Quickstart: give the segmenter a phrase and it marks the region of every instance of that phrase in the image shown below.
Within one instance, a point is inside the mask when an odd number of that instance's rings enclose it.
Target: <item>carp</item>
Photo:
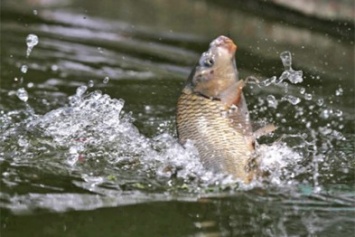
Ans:
[[[255,147],[256,137],[272,131],[276,128],[271,125],[263,128],[254,133],[252,127],[247,106],[242,90],[245,84],[243,80],[238,80],[238,73],[235,60],[235,54],[237,47],[232,40],[225,36],[220,36],[211,42],[208,51],[204,52],[200,58],[198,63],[192,71],[178,100],[177,107],[177,130],[179,142],[184,145],[189,139],[197,149],[201,161],[206,168],[217,172],[221,172],[229,174],[245,183],[249,183],[255,176],[257,172],[256,163],[253,157]]]

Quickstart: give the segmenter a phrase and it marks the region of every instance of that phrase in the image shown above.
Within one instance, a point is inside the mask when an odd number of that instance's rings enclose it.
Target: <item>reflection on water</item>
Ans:
[[[203,1],[183,1],[178,5],[157,1],[117,2],[105,1],[105,5],[89,1],[85,3],[86,11],[78,3],[45,1],[48,5],[44,7],[43,1],[31,1],[25,8],[7,1],[2,7],[2,22],[0,110],[1,214],[2,221],[1,232],[15,236],[107,235],[112,237],[112,232],[127,236],[264,236],[333,236],[339,232],[344,236],[352,236],[354,221],[354,137],[353,41],[311,30],[261,18],[250,12],[233,7],[228,9]],[[175,105],[185,78],[212,37],[229,32],[238,44],[237,61],[242,77],[260,77],[260,83],[251,80],[246,89],[246,95],[252,117],[257,125],[273,123],[279,127],[274,136],[263,138],[258,151],[263,158],[262,168],[270,173],[268,177],[245,186],[221,174],[214,174],[204,169],[193,146],[189,144],[184,148],[177,143],[175,132]]]

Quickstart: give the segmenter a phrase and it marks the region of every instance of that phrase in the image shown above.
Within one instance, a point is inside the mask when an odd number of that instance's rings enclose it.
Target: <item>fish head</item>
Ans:
[[[192,71],[187,82],[187,88],[194,93],[200,94],[206,97],[220,99],[221,95],[232,85],[238,81],[238,74],[235,61],[235,54],[237,47],[231,39],[225,36],[220,36],[212,41],[208,50],[202,54],[197,65]]]

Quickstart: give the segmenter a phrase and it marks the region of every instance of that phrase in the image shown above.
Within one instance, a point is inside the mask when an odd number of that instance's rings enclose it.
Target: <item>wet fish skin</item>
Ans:
[[[238,80],[238,73],[234,57],[237,47],[232,40],[224,36],[220,36],[212,41],[207,52],[203,53],[198,64],[192,71],[183,90],[181,95],[178,100],[177,109],[177,130],[180,144],[184,144],[188,140],[192,141],[197,149],[201,160],[205,167],[214,171],[226,173],[230,174],[246,183],[250,182],[255,176],[255,169],[251,168],[255,161],[252,157],[255,147],[255,143],[247,106],[242,91],[244,84],[243,80]]]

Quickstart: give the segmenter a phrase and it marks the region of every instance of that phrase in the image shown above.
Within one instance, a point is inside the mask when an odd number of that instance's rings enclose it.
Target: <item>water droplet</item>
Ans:
[[[282,82],[289,77],[290,73],[288,70],[286,71],[284,71],[281,75],[276,82],[277,83],[281,83]]]
[[[94,81],[93,80],[89,80],[88,85],[90,88],[94,86]]]
[[[38,14],[38,11],[37,10],[33,10],[33,14],[36,15]]]
[[[295,84],[300,83],[303,81],[303,71],[300,70],[296,71],[295,71],[291,69],[290,72],[290,74],[288,78],[290,82]]]
[[[278,77],[274,76],[270,78],[268,78],[264,80],[259,83],[260,86],[264,86],[265,87],[271,85],[273,82],[274,84],[277,78]]]
[[[330,116],[331,112],[328,110],[326,109],[322,111],[320,115],[320,117],[324,119],[328,119]]]
[[[335,95],[338,96],[342,96],[343,94],[343,89],[342,88],[338,88],[335,92]]]
[[[97,48],[100,53],[102,54],[103,53],[103,49],[100,47]]]
[[[310,128],[311,126],[311,122],[308,121],[306,124],[306,128]]]
[[[343,111],[338,109],[334,111],[334,115],[338,116],[336,117],[341,117],[343,115]]]
[[[19,99],[25,102],[27,102],[28,98],[28,94],[26,90],[23,88],[19,88],[17,91],[16,95],[17,95]]]
[[[297,97],[291,95],[287,95],[281,98],[283,99],[280,100],[284,101],[287,101],[292,104],[295,105],[299,103],[300,103],[301,99]]]
[[[54,64],[52,65],[51,66],[51,70],[55,72],[58,71],[58,66]]]
[[[30,54],[33,48],[33,47],[37,45],[39,41],[38,36],[34,34],[29,34],[26,39],[27,49],[26,57],[27,56],[28,58]]]
[[[289,70],[291,68],[292,62],[292,57],[290,52],[289,51],[285,51],[281,53],[280,56],[281,59],[284,67],[285,67],[286,70]]]
[[[87,90],[87,86],[83,85],[83,86],[78,87],[76,91],[76,96],[77,96],[81,97],[86,91]]]
[[[26,65],[22,65],[20,69],[22,73],[25,73],[23,74],[27,73],[28,69],[28,66]]]
[[[317,105],[320,106],[322,106],[324,103],[324,99],[323,98],[319,98],[317,101]]]
[[[303,87],[300,88],[300,93],[303,94],[305,93],[306,89]]]
[[[268,95],[266,99],[267,99],[268,105],[268,106],[273,108],[277,108],[278,104],[278,102],[274,96],[272,95]]]
[[[304,96],[305,100],[312,100],[312,94],[308,93],[307,92]]]
[[[106,84],[109,82],[110,78],[107,76],[103,79],[103,83]]]
[[[27,88],[32,88],[34,85],[34,83],[30,82],[27,84]]]
[[[152,109],[152,106],[148,105],[145,105],[144,108],[145,112],[149,113]]]

